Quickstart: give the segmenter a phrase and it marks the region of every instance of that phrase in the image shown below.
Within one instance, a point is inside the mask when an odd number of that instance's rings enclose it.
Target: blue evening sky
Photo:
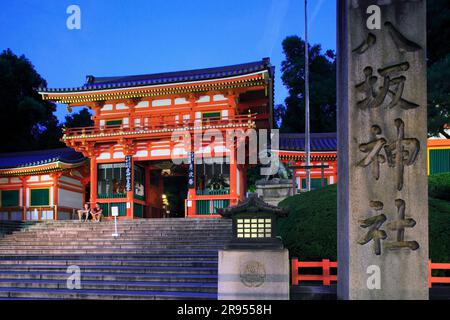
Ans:
[[[286,36],[293,35],[304,36],[303,0],[110,0],[0,0],[0,50],[10,48],[17,54],[23,54],[31,60],[37,70],[47,81],[49,87],[78,87],[85,83],[85,75],[106,76],[154,73],[229,65],[255,61],[269,56],[276,69],[275,103],[283,103],[287,93],[280,79],[281,62],[284,58],[281,43]],[[309,0],[309,43],[321,43],[324,50],[335,49],[335,0]],[[66,12],[67,7],[74,4],[81,8],[81,30],[69,30],[66,26],[66,21],[69,16]],[[62,121],[67,113],[65,107],[60,105],[57,111],[58,118]]]

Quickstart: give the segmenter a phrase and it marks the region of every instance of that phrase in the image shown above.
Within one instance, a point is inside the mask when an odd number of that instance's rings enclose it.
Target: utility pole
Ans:
[[[307,0],[305,0],[305,141],[306,147],[305,145],[306,161],[306,183],[307,191],[311,191],[311,174],[310,165],[311,167],[310,158],[310,127],[309,92],[309,59],[308,36],[308,31],[307,8],[308,8],[307,4]]]

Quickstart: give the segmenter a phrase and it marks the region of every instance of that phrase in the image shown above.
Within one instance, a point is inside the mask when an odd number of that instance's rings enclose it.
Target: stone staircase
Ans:
[[[218,252],[231,237],[231,221],[223,219],[143,219],[130,221],[120,221],[118,229],[120,236],[114,239],[114,222],[106,221],[100,223],[71,221],[59,221],[43,222],[20,230],[16,229],[10,234],[0,237],[0,299],[217,299],[217,286]],[[69,266],[79,266],[81,273],[81,289],[68,289],[67,280],[73,273],[67,273]]]
[[[36,224],[36,222],[15,221],[0,221],[0,238],[3,236],[7,235],[20,230]]]

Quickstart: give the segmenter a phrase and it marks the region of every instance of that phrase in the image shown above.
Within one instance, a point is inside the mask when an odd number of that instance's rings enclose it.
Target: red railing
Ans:
[[[432,271],[435,270],[450,270],[450,263],[434,263],[433,264],[431,260],[429,260],[429,276],[428,278],[429,288],[431,288],[433,283],[448,284],[450,284],[450,277],[436,277],[432,275]]]
[[[67,128],[65,130],[65,137],[70,137],[83,135],[106,134],[110,134],[126,132],[126,133],[143,131],[160,130],[166,129],[168,130],[177,129],[181,127],[187,128],[188,130],[198,126],[200,121],[202,125],[206,127],[210,126],[231,125],[234,127],[244,124],[248,124],[253,123],[256,118],[256,114],[244,114],[218,118],[191,119],[187,120],[182,118],[181,114],[177,120],[174,114],[170,115],[163,115],[156,117],[129,117],[129,124],[95,126],[89,127]]]
[[[337,281],[337,275],[330,275],[330,268],[337,268],[337,262],[332,262],[328,259],[324,259],[320,262],[308,262],[298,261],[298,259],[292,259],[291,262],[292,269],[291,273],[292,277],[292,285],[297,285],[301,281],[322,281],[323,285],[330,285],[332,281]],[[299,274],[299,268],[322,268],[322,275],[311,275]]]
[[[330,268],[337,268],[337,262],[332,262],[328,259],[324,259],[320,262],[321,261],[314,262],[310,262],[298,261],[298,259],[291,259],[291,267],[292,265],[291,273],[292,285],[298,285],[302,281],[321,281],[325,285],[329,286],[332,281],[337,281],[337,275],[330,275]],[[433,270],[450,270],[450,263],[433,263],[429,259],[429,270],[429,275],[428,280],[429,288],[431,288],[434,283],[446,284],[450,284],[450,277],[435,276],[431,275]],[[299,268],[322,268],[322,274],[299,274]]]

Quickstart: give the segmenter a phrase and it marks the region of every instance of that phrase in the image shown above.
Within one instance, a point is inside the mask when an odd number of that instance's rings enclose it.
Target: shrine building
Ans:
[[[89,181],[89,168],[87,160],[83,155],[70,148],[59,149],[9,153],[0,154],[0,220],[64,220],[73,218],[75,209],[79,209],[85,200],[86,188]]]
[[[144,75],[113,77],[87,76],[85,84],[78,88],[39,89],[43,99],[67,105],[68,109],[87,106],[92,112],[93,127],[66,128],[62,140],[68,147],[58,149],[0,154],[0,220],[61,220],[77,218],[76,212],[85,202],[99,203],[106,217],[111,216],[111,207],[118,207],[120,219],[171,217],[219,217],[215,210],[235,205],[246,197],[248,161],[241,163],[236,162],[238,146],[244,144],[247,158],[251,152],[247,138],[237,138],[231,146],[223,140],[206,137],[205,132],[212,129],[223,134],[228,130],[273,129],[274,69],[267,57],[260,61],[224,67]],[[337,183],[337,133],[311,133],[311,189]],[[294,180],[298,192],[306,190],[306,178],[305,135],[298,133],[281,133],[278,150],[272,149],[294,173]],[[428,173],[450,172],[450,139],[428,139]],[[182,148],[172,137],[177,133],[191,140],[190,149]],[[194,141],[197,134],[203,137],[198,144]]]
[[[172,137],[174,132],[188,132],[191,136],[212,129],[224,132],[230,129],[270,129],[272,125],[273,93],[273,79],[274,69],[267,58],[256,62],[223,67],[196,70],[132,76],[110,77],[87,76],[86,82],[82,87],[62,89],[41,89],[40,93],[44,100],[67,104],[68,108],[87,106],[92,110],[94,126],[66,129],[62,139],[67,146],[89,158],[90,182],[89,202],[94,203],[98,202],[108,214],[111,206],[119,207],[119,216],[125,218],[140,218],[163,217],[168,213],[165,207],[170,202],[171,210],[180,216],[193,217],[205,217],[216,216],[215,209],[237,204],[245,195],[246,187],[245,183],[246,164],[238,164],[236,160],[236,148],[227,149],[224,142],[207,141],[193,147],[195,155],[195,165],[189,169],[191,152],[178,148]],[[186,159],[183,164],[174,164],[173,158]],[[215,158],[225,159],[224,163],[216,163]]]

